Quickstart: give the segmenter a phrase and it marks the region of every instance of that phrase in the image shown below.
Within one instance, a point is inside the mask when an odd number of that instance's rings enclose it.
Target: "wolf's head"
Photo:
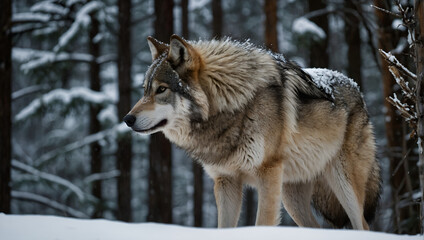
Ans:
[[[165,44],[151,37],[147,38],[152,56],[153,62],[145,74],[145,79],[143,84],[144,90],[144,95],[124,118],[127,125],[137,132],[145,134],[149,134],[175,127],[183,121],[187,122],[194,121],[201,121],[206,119],[208,115],[208,106],[207,99],[201,88],[198,75],[202,67],[202,59],[193,47],[193,46],[178,36],[173,35],[170,40],[170,44]]]

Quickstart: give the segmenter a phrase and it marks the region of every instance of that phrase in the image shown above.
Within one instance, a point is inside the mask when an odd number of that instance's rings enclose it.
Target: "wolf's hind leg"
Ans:
[[[318,228],[320,227],[312,213],[311,206],[311,199],[313,191],[313,186],[311,182],[307,182],[305,183],[287,183],[283,184],[283,200],[284,206],[287,211],[297,225],[304,227],[311,227]]]
[[[278,161],[276,161],[275,165],[268,166],[264,165],[260,171],[259,178],[259,183],[257,187],[258,195],[258,207],[256,221],[256,225],[267,225],[269,226],[278,225],[280,221],[280,215],[282,196],[282,169],[280,165],[278,165]]]
[[[241,209],[242,201],[242,184],[240,180],[234,177],[224,176],[222,177],[218,177],[214,179],[214,190],[218,213],[218,228],[236,227],[239,217]]]
[[[346,212],[349,218],[352,225],[353,229],[362,230],[367,230],[369,229],[368,225],[365,220],[363,214],[363,202],[360,203],[358,197],[355,192],[352,185],[349,181],[343,169],[342,163],[338,160],[336,160],[333,165],[329,167],[328,171],[324,174],[328,184],[336,196],[342,206]]]

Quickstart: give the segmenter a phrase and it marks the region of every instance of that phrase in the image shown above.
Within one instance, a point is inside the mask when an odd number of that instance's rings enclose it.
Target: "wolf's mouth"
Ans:
[[[167,124],[167,120],[165,119],[163,120],[162,120],[157,124],[151,128],[147,129],[135,129],[133,128],[134,131],[141,133],[145,133],[150,132],[158,128],[166,125]]]

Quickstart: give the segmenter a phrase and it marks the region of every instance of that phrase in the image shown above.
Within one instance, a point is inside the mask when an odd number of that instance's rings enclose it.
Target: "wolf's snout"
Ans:
[[[127,115],[123,118],[123,120],[127,125],[128,127],[132,127],[134,124],[136,120],[136,117],[132,115],[129,114]]]

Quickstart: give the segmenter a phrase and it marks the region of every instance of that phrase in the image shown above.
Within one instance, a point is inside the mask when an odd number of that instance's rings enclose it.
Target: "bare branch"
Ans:
[[[26,87],[16,91],[12,93],[12,97],[13,101],[18,100],[18,99],[34,93],[37,93],[48,89],[48,86],[46,85],[34,85],[32,86]]]
[[[23,163],[16,160],[12,160],[12,167],[18,170],[22,171],[27,172],[41,179],[43,179],[63,186],[69,189],[76,194],[80,201],[84,200],[85,197],[83,192],[80,188],[69,181],[58,176],[40,171],[31,166],[28,165]]]
[[[402,18],[402,16],[400,14],[394,13],[388,10],[378,7],[374,5],[369,5],[372,7],[378,10],[393,16],[398,18]]]
[[[16,191],[12,191],[11,196],[15,199],[29,201],[38,203],[56,210],[62,212],[63,212],[70,216],[80,218],[88,218],[88,216],[84,213],[65,205],[53,200],[47,198],[43,196],[32,193],[26,192]]]
[[[389,66],[389,70],[395,79],[397,83],[401,88],[403,91],[403,95],[410,100],[414,102],[415,102],[416,99],[414,90],[410,88],[408,84],[400,74],[398,68],[394,66]]]
[[[84,184],[88,184],[92,182],[101,180],[105,180],[117,177],[120,175],[120,171],[115,169],[115,170],[110,171],[106,172],[92,174],[83,179]]]
[[[415,81],[417,81],[417,76],[400,63],[393,54],[385,52],[384,50],[380,49],[379,50],[380,53],[389,64],[389,65],[396,66],[399,71],[404,75],[409,77],[410,78]]]
[[[377,48],[374,43],[373,40],[373,33],[371,23],[372,25],[372,21],[367,20],[367,17],[364,15],[363,10],[361,6],[357,6],[358,11],[357,12],[357,13],[359,16],[367,33],[368,37],[368,39],[367,43],[371,49],[373,58],[377,65],[379,65],[377,50]],[[381,69],[379,66],[379,71],[381,71]]]
[[[411,108],[406,104],[405,103],[401,103],[397,98],[395,94],[395,97],[389,97],[385,99],[397,108],[402,116],[403,117],[408,121],[410,120],[408,119],[413,119],[417,117],[415,115],[410,113]]]
[[[401,161],[399,161],[399,162],[393,171],[392,175],[390,176],[394,177],[398,171],[400,167],[400,165],[401,167],[409,155],[410,151],[411,153],[411,148],[409,148],[403,157]]]
[[[118,134],[125,131],[129,131],[129,128],[126,127],[124,123],[120,123],[122,124],[118,124],[113,127],[91,135],[87,136],[84,138],[71,143],[46,153],[36,160],[35,159],[35,163],[38,165],[36,166],[41,166],[45,164],[49,161],[55,158],[60,155],[70,152],[88,145],[94,142],[97,142],[105,138],[109,135],[111,134],[118,133]]]

